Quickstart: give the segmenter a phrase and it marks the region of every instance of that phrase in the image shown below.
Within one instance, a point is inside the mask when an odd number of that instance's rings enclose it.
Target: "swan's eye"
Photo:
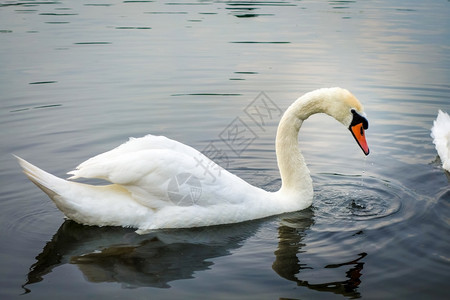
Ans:
[[[367,130],[368,128],[368,123],[367,119],[358,113],[355,109],[351,109],[351,112],[353,116],[352,121],[350,125],[350,127],[354,126],[354,125],[362,123],[363,127],[363,129]]]

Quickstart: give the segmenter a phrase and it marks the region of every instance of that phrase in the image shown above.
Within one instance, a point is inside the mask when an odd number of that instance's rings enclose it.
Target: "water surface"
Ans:
[[[0,1],[0,196],[1,200],[0,291],[1,298],[136,298],[172,299],[176,298],[251,299],[340,299],[344,298],[393,299],[442,299],[448,294],[449,254],[450,176],[441,167],[429,133],[438,109],[450,111],[450,3],[446,1],[195,1],[10,1]],[[367,135],[371,153],[366,159],[347,130],[325,115],[313,116],[303,125],[299,141],[314,180],[315,198],[312,207],[303,211],[240,224],[185,230],[164,230],[138,236],[132,229],[87,227],[66,221],[50,200],[24,177],[11,154],[17,154],[60,177],[87,158],[115,147],[132,136],[162,134],[209,153],[214,149],[220,164],[252,184],[273,191],[281,186],[273,149],[276,128],[281,112],[306,91],[329,86],[342,86],[352,91],[364,104],[370,125]],[[237,123],[246,125],[252,132],[247,144],[232,148],[223,138],[223,131]],[[261,120],[250,112],[263,101],[271,107]]]

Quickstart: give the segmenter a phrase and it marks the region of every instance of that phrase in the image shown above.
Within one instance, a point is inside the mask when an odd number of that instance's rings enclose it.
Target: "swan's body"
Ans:
[[[446,113],[440,110],[439,109],[438,115],[436,119],[433,123],[433,126],[431,130],[431,135],[433,139],[433,143],[434,143],[439,156],[442,162],[442,165],[444,169],[450,172],[450,116]]]
[[[280,190],[276,192],[268,192],[253,186],[236,176],[221,168],[198,151],[188,146],[161,136],[148,135],[137,139],[133,139],[112,150],[96,156],[79,165],[75,170],[67,173],[73,175],[68,179],[85,178],[100,178],[109,181],[112,185],[96,186],[61,179],[50,174],[17,157],[26,175],[51,198],[67,218],[86,225],[134,227],[142,231],[160,228],[175,228],[205,226],[240,222],[303,209],[311,205],[313,197],[312,181],[307,167],[298,147],[298,133],[303,121],[313,114],[322,112],[331,115],[351,130],[366,155],[369,151],[365,140],[363,127],[367,130],[367,124],[361,104],[349,91],[338,88],[315,90],[301,97],[290,106],[282,117],[278,128],[276,142],[276,151],[282,182]]]

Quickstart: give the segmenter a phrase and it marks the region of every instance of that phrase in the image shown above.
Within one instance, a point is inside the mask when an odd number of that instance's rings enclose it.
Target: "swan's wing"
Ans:
[[[98,171],[97,165],[103,165],[105,161],[111,160],[113,161],[125,154],[135,153],[143,150],[158,149],[165,149],[193,156],[197,156],[199,152],[193,148],[186,145],[163,136],[155,136],[150,134],[140,138],[131,138],[126,142],[119,146],[109,151],[102,153],[87,160],[76,167],[76,169],[67,173],[68,174],[73,175],[68,179],[75,179],[80,177],[93,178],[101,178],[106,179],[104,178],[94,174]]]
[[[450,131],[450,116],[446,113],[440,110],[439,109],[437,119],[433,122],[433,127],[431,131],[431,136],[435,139],[441,139],[447,136],[447,135]]]
[[[232,193],[238,192],[251,187],[248,183],[223,169],[197,150],[185,145],[163,137],[147,136],[140,139],[132,139],[126,143],[110,151],[92,158],[83,163],[75,170],[69,173],[74,175],[70,178],[100,178],[122,186],[132,193],[133,198],[142,204],[153,209],[158,209],[170,205],[186,206],[190,205],[207,206],[229,201],[241,201],[240,197],[230,197]],[[154,140],[158,143],[150,143]]]

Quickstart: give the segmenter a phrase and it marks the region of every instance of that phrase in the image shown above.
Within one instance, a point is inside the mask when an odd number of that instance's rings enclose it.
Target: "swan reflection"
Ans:
[[[275,260],[272,267],[277,274],[286,279],[294,282],[299,286],[322,292],[330,292],[352,298],[357,298],[362,297],[357,290],[361,282],[362,271],[364,264],[361,260],[368,254],[360,252],[354,260],[339,263],[326,265],[320,269],[301,262],[302,253],[307,256],[306,250],[301,249],[307,245],[303,241],[306,235],[306,231],[314,224],[313,211],[311,208],[291,215],[291,217],[283,219],[278,229],[278,248],[275,252]],[[345,278],[347,279],[327,282],[315,283],[311,283],[307,280],[303,278],[308,275],[301,273],[312,273],[316,275],[312,278],[315,282],[321,278],[328,278],[332,277],[329,273],[334,273],[329,269],[336,269],[344,266]],[[339,272],[337,272],[338,276],[343,277]],[[305,270],[313,270],[308,272]]]
[[[138,235],[131,229],[108,227],[83,226],[71,221],[65,221],[40,254],[36,257],[37,261],[30,268],[26,282],[23,286],[26,294],[30,292],[30,285],[42,281],[44,276],[60,265],[73,264],[77,266],[87,280],[94,283],[107,282],[118,282],[125,288],[144,287],[169,288],[171,281],[194,278],[194,273],[210,269],[216,258],[229,255],[242,246],[245,240],[256,234],[264,220],[231,225],[189,229],[156,231],[146,235]],[[286,215],[281,218],[278,230],[278,243],[272,268],[280,276],[301,286],[317,291],[330,292],[352,297],[359,297],[358,288],[364,263],[360,260],[367,254],[361,253],[353,260],[334,264],[319,268],[302,262],[302,256],[307,256],[304,239],[314,222],[313,209]],[[330,269],[336,269],[344,280],[311,284],[304,277],[304,271],[321,273]]]
[[[65,264],[76,264],[89,282],[117,282],[122,284],[124,288],[144,287],[168,288],[171,281],[192,278],[195,272],[209,269],[214,263],[210,259],[229,255],[232,250],[241,247],[243,241],[254,234],[259,226],[260,222],[249,222],[241,224],[176,230],[162,230],[144,235],[138,235],[131,229],[108,227],[84,226],[71,221],[65,221],[40,254],[36,257],[37,262],[31,266],[27,281],[23,286],[26,293],[30,292],[28,285],[42,281],[43,276],[51,272],[57,266]]]

